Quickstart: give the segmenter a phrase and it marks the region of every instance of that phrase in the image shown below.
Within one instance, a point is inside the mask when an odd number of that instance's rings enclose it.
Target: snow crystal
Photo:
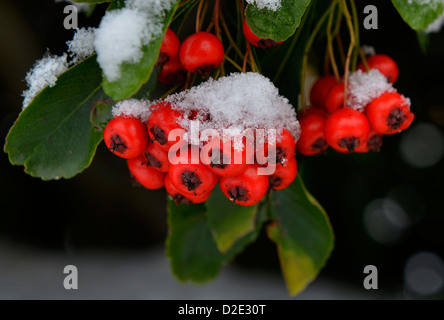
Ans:
[[[55,85],[57,80],[57,76],[58,76],[67,70],[69,65],[67,61],[67,55],[66,53],[61,56],[52,56],[47,52],[44,57],[40,60],[36,61],[33,67],[27,74],[25,79],[29,88],[23,92],[22,96],[24,97],[23,104],[23,109],[26,108],[38,93],[48,86],[51,87]]]
[[[197,118],[200,122],[200,130],[215,129],[222,135],[224,129],[230,128],[231,132],[241,132],[246,129],[253,129],[276,130],[280,134],[283,128],[287,128],[294,136],[297,141],[299,137],[300,129],[295,110],[286,98],[280,95],[278,90],[269,79],[257,73],[251,72],[247,73],[235,73],[215,80],[211,79],[199,85],[187,90],[168,96],[165,100],[175,108],[183,111],[185,115],[180,124],[187,131],[190,127],[190,121],[187,116],[193,111],[199,110],[202,116]]]
[[[396,91],[388,81],[387,78],[376,69],[372,69],[367,72],[363,72],[358,70],[350,75],[348,86],[348,98],[347,105],[352,108],[362,112],[367,104],[387,91],[391,92]]]
[[[119,116],[131,116],[139,119],[143,122],[147,121],[150,114],[150,110],[151,102],[147,100],[127,99],[129,100],[124,100],[117,103],[112,109],[112,113],[114,117]]]
[[[281,0],[248,0],[246,1],[250,4],[254,4],[257,8],[261,10],[266,8],[267,9],[273,11],[280,9],[281,5]]]
[[[94,43],[98,56],[97,60],[108,80],[113,81],[117,80],[121,74],[120,68],[123,62],[134,63],[139,62],[142,57],[142,47],[149,44],[152,39],[162,33],[163,26],[162,21],[164,17],[165,11],[171,9],[171,1],[167,0],[130,0],[126,2],[126,7],[118,10],[108,11],[102,19],[99,28],[95,30],[95,39]]]
[[[77,30],[73,38],[73,40],[67,41],[68,49],[70,53],[70,57],[72,58],[72,63],[75,64],[85,59],[94,53],[94,29],[90,27],[87,29],[83,27]]]

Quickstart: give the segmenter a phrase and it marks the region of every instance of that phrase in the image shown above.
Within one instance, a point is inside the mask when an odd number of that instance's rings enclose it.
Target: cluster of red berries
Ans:
[[[310,91],[310,100],[312,107],[299,117],[302,132],[295,149],[300,153],[306,155],[312,155],[321,153],[330,146],[337,151],[342,153],[378,151],[382,145],[382,139],[383,135],[395,134],[409,127],[414,118],[414,114],[410,112],[410,105],[406,98],[394,91],[387,91],[371,100],[364,108],[363,112],[355,109],[348,105],[344,105],[344,82],[336,82],[335,76],[323,76],[316,80]],[[368,69],[376,69],[387,78],[388,82],[392,84],[398,79],[398,68],[394,60],[387,55],[377,54],[367,58]],[[357,68],[362,72],[366,72],[365,66],[361,62]]]
[[[173,85],[178,84],[185,81],[187,71],[195,73],[199,73],[202,77],[207,77],[211,71],[219,66],[222,62],[224,58],[224,48],[222,43],[216,36],[211,33],[202,31],[193,34],[187,37],[181,44],[177,35],[169,27],[162,41],[157,64],[162,67],[158,75],[158,80],[164,84]]]
[[[227,198],[240,205],[249,206],[259,202],[270,189],[277,190],[285,188],[291,184],[297,175],[297,165],[295,157],[295,149],[296,145],[293,135],[285,128],[274,146],[276,151],[270,155],[268,142],[261,145],[255,142],[253,148],[242,148],[236,149],[231,141],[228,149],[220,138],[212,138],[201,146],[190,145],[183,135],[179,136],[173,142],[167,138],[174,129],[181,129],[180,120],[184,118],[184,113],[172,107],[169,103],[160,102],[151,106],[149,119],[145,122],[133,116],[116,116],[106,124],[104,132],[104,140],[109,150],[118,156],[126,159],[130,173],[141,185],[149,189],[157,189],[164,186],[166,190],[177,203],[201,203],[206,201],[209,197],[213,188],[218,184]],[[267,159],[276,156],[274,163],[274,170],[268,174],[259,174],[258,169],[270,165],[258,160],[259,151]],[[197,117],[199,112],[191,112],[187,119],[193,120]],[[188,151],[184,153],[177,152],[184,149]],[[243,144],[249,143],[244,137]]]

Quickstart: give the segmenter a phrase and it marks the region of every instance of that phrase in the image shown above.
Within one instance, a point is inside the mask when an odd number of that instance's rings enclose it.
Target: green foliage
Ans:
[[[443,4],[441,0],[431,0],[426,3],[424,1],[416,0],[392,0],[393,5],[395,6],[401,16],[404,20],[412,29],[417,30],[424,30],[435,20],[442,14],[443,10]]]

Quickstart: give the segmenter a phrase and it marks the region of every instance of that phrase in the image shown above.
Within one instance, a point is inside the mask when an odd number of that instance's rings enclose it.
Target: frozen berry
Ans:
[[[158,189],[164,186],[164,174],[155,168],[150,166],[146,166],[146,160],[144,156],[140,155],[141,156],[127,160],[127,164],[130,172],[134,179],[143,186],[148,189]]]
[[[251,29],[248,25],[246,21],[246,19],[244,19],[243,24],[243,32],[245,37],[249,43],[257,47],[264,48],[270,48],[282,43],[283,41],[278,42],[271,39],[264,39],[260,38],[253,33]]]
[[[178,55],[180,45],[180,41],[177,35],[169,28],[168,28],[162,41],[161,48],[160,46],[160,51],[157,63],[159,65],[163,65],[174,58]]]
[[[296,151],[304,155],[313,155],[318,154],[327,149],[328,145],[326,141],[324,131],[325,127],[326,117],[316,113],[310,113],[300,118],[301,134],[299,139],[296,145]]]
[[[168,151],[177,141],[169,141],[169,135],[172,130],[177,129],[182,129],[178,122],[181,119],[182,115],[180,112],[172,108],[170,104],[161,102],[151,107],[152,112],[148,120],[148,130],[149,136],[153,143],[164,151]]]
[[[274,190],[280,190],[285,188],[289,186],[294,180],[297,174],[297,165],[296,158],[291,158],[285,166],[276,166],[275,174],[269,176],[269,180],[270,188]]]
[[[386,55],[382,54],[376,54],[371,56],[366,59],[369,69],[378,69],[383,75],[387,77],[388,81],[391,83],[395,83],[397,79],[399,74],[399,70],[397,65],[395,61],[390,57]],[[363,72],[367,72],[364,65],[362,62],[357,65],[357,70],[361,70]]]
[[[257,175],[258,165],[250,165],[243,174],[235,177],[221,177],[219,184],[222,191],[226,197],[235,203],[245,206],[250,206],[259,202],[265,195],[269,186],[268,175]]]
[[[374,99],[366,106],[365,111],[372,129],[380,134],[395,134],[408,128],[414,119],[414,114],[410,112],[410,108],[407,98],[396,92],[387,92]]]
[[[367,143],[368,135],[370,130],[368,121],[365,115],[359,111],[349,108],[340,108],[327,118],[325,126],[325,135],[327,143],[336,150],[343,153],[353,152],[360,146]]]
[[[208,77],[209,73],[220,65],[224,58],[224,48],[222,42],[214,35],[208,32],[201,31],[193,34],[186,38],[181,45],[179,53],[180,60],[185,69],[191,72],[197,72],[203,77]]]
[[[132,117],[118,116],[109,121],[104,130],[104,140],[109,150],[118,156],[127,159],[136,157],[142,153],[147,145],[148,141],[148,132],[145,124],[138,119]]]

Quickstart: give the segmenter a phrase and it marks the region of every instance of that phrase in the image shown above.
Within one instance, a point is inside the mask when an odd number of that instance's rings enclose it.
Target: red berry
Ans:
[[[172,130],[177,129],[181,129],[181,127],[178,123],[179,119],[183,116],[180,112],[172,108],[170,104],[163,102],[161,102],[151,107],[153,110],[148,120],[148,130],[149,136],[153,143],[161,149],[167,152],[177,141],[168,141],[169,135]]]
[[[301,133],[300,137],[296,145],[296,151],[304,155],[313,155],[318,154],[327,149],[328,145],[325,139],[324,131],[325,127],[326,117],[315,113],[310,113],[300,118]]]
[[[161,48],[160,46],[160,51],[157,63],[159,65],[164,65],[167,61],[171,60],[178,55],[180,45],[180,41],[177,35],[169,28],[168,28],[162,41]]]
[[[276,144],[274,146],[276,155],[275,164],[280,163],[281,165],[285,165],[287,161],[295,156],[295,152],[296,144],[293,135],[288,130],[284,128],[280,136],[277,136],[276,140]],[[270,157],[269,150],[270,146],[273,147],[270,143],[265,142],[264,145],[260,145],[256,146],[256,158],[258,163],[262,164],[263,161],[258,161],[264,156],[268,161],[272,161],[272,159],[267,159]]]
[[[191,72],[196,72],[205,77],[207,77],[211,71],[219,66],[222,62],[224,58],[224,50],[222,42],[214,35],[208,32],[202,32],[198,32],[191,35],[185,39],[180,47],[179,56],[181,62],[185,69]]]
[[[118,156],[127,159],[136,157],[141,154],[147,145],[148,141],[148,134],[146,126],[138,119],[132,117],[118,116],[109,121],[104,130],[104,140],[109,150]]]
[[[331,113],[335,112],[339,108],[343,107],[344,103],[344,84],[345,83],[341,82],[333,85],[329,91],[326,98],[325,103],[325,107],[328,112]]]
[[[325,108],[326,104],[327,95],[330,90],[337,82],[335,76],[322,76],[315,81],[312,86],[310,90],[310,101],[313,106]]]
[[[276,170],[273,175],[269,176],[269,180],[270,188],[274,190],[280,190],[285,188],[289,186],[293,182],[296,177],[297,173],[297,165],[296,158],[291,158],[285,166],[276,166]]]
[[[298,112],[298,118],[302,119],[304,117],[310,114],[316,114],[324,117],[327,118],[329,114],[324,108],[316,107],[312,107],[308,106],[305,110],[300,110],[302,111]]]
[[[379,152],[381,147],[382,147],[382,141],[383,137],[382,135],[377,133],[373,130],[370,130],[370,132],[366,144],[358,147],[355,151],[356,152],[360,153],[375,152]]]
[[[370,129],[368,121],[365,115],[359,111],[349,108],[344,107],[339,109],[327,118],[325,126],[325,135],[327,143],[336,150],[343,153],[353,152],[360,146],[366,144]]]
[[[164,180],[165,188],[168,194],[172,197],[176,204],[188,204],[195,203],[193,204],[201,203],[205,202],[210,197],[211,193],[211,192],[198,196],[190,195],[186,195],[186,196],[180,193],[177,189],[172,183],[170,178],[169,175],[166,175]]]
[[[146,159],[145,164],[152,167],[157,169],[162,172],[166,173],[168,170],[169,166],[168,153],[157,147],[154,143],[150,142],[149,142],[147,147],[143,153],[143,155]]]
[[[243,32],[246,39],[249,43],[257,47],[264,48],[270,48],[282,43],[284,41],[281,41],[277,42],[271,39],[264,39],[260,38],[253,33],[251,29],[248,25],[246,21],[246,19],[244,19],[243,24]]]
[[[219,138],[214,138],[203,146],[202,151],[202,162],[207,165],[210,170],[217,175],[222,177],[235,176],[239,175],[245,171],[248,167],[245,155],[245,150],[243,151],[235,149],[231,140],[224,142]]]
[[[250,165],[243,174],[235,177],[221,177],[219,184],[222,191],[226,197],[235,203],[245,206],[250,206],[259,202],[265,195],[269,186],[268,175],[257,175],[258,165]]]
[[[395,61],[390,57],[386,55],[380,54],[376,54],[371,56],[366,59],[369,69],[378,69],[383,75],[387,77],[388,81],[391,83],[395,83],[397,79],[399,74],[399,70],[397,65]],[[363,72],[367,72],[364,65],[362,62],[357,65],[357,70],[361,70]]]
[[[157,169],[146,165],[146,161],[145,156],[141,155],[135,158],[129,159],[128,158],[127,163],[128,167],[131,174],[136,180],[138,182],[143,186],[148,189],[158,189],[164,186],[164,174]]]
[[[172,183],[180,193],[186,196],[203,196],[211,192],[218,180],[217,176],[206,166],[199,161],[199,152],[193,153],[190,147],[186,155],[180,154],[178,157],[178,163],[176,164],[170,163],[169,169],[168,173]]]
[[[186,69],[182,65],[178,57],[175,57],[163,64],[162,68],[158,75],[158,80],[162,83],[169,85],[176,85],[181,83],[185,81],[187,73]]]
[[[371,126],[373,130],[380,134],[395,134],[408,128],[414,119],[414,114],[411,113],[409,105],[406,99],[400,94],[396,92],[385,92],[385,93],[371,101],[366,107],[365,111]]]

